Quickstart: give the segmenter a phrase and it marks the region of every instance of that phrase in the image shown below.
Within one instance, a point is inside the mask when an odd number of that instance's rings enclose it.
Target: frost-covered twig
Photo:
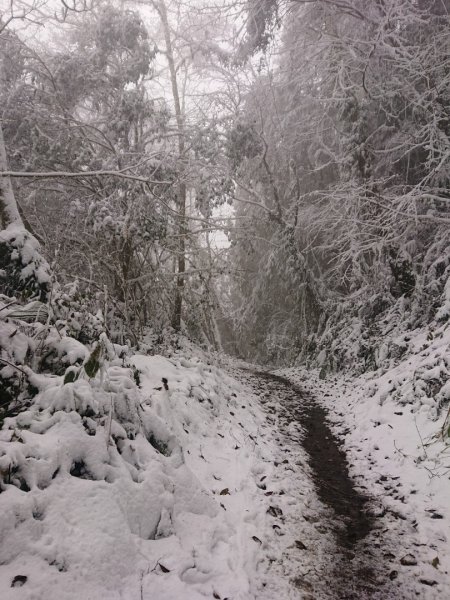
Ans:
[[[7,304],[1,308],[0,307],[0,312],[6,309],[15,304],[16,304],[16,301],[13,301],[8,304]]]
[[[422,447],[426,458],[428,458],[428,456],[423,440],[417,425],[416,418],[414,418],[414,421],[415,427],[419,436]]]
[[[395,450],[404,458],[405,458],[409,457],[401,450],[397,447],[395,439],[393,442]]]
[[[0,361],[17,370],[24,374],[26,377],[27,375],[26,371],[10,362],[7,360],[0,357]]]
[[[120,170],[116,171],[112,170],[86,171],[74,172],[62,171],[40,172],[14,171],[7,171],[5,170],[0,172],[0,177],[8,178],[22,178],[43,179],[66,178],[74,178],[97,177],[109,176],[136,181],[149,184],[164,184],[171,185],[172,182],[168,181],[164,181],[152,180],[146,177],[131,174],[126,172],[133,167],[130,167],[125,170]]]

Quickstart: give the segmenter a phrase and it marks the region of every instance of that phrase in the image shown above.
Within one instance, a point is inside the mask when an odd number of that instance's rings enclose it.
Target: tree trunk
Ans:
[[[1,173],[8,171],[7,157],[3,134],[2,125],[0,120],[0,230],[5,229],[14,222],[23,227],[22,220],[20,216],[10,178],[6,176],[1,176]]]
[[[187,232],[186,217],[186,201],[187,191],[186,184],[183,180],[185,175],[183,167],[180,174],[181,178],[178,188],[177,208],[178,212],[178,229],[177,227],[178,238],[177,279],[175,292],[174,307],[172,317],[172,327],[178,332],[181,327],[185,279],[186,257],[186,236]],[[164,0],[160,0],[156,5],[160,16],[164,32],[167,59],[169,68],[170,77],[178,134],[178,141],[179,163],[183,166],[184,160],[185,147],[184,130],[184,118],[181,103],[171,36],[166,7]]]

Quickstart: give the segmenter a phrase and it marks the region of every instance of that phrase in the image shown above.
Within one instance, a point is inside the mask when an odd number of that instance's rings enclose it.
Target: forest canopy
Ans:
[[[449,0],[305,1],[295,0],[232,2],[77,2],[69,3],[34,2],[5,3],[1,20],[1,95],[4,150],[2,186],[14,193],[17,210],[8,215],[12,202],[2,202],[3,226],[19,220],[40,243],[43,256],[51,265],[53,281],[70,290],[70,299],[89,313],[101,310],[111,338],[135,344],[144,331],[180,330],[213,347],[237,348],[243,356],[264,361],[315,360],[325,352],[331,370],[349,359],[363,369],[375,364],[370,341],[359,340],[350,352],[345,340],[359,327],[371,339],[382,334],[393,314],[401,314],[397,326],[410,328],[435,318],[449,270]]]

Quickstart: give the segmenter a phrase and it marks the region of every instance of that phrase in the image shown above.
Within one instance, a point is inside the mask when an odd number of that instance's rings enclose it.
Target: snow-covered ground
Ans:
[[[204,598],[243,600],[312,600],[335,597],[327,588],[346,555],[335,544],[332,510],[319,501],[304,448],[302,424],[289,411],[289,390],[283,392],[288,403],[280,412],[281,395],[249,366],[223,357],[206,355],[186,341],[168,357],[126,353],[126,348],[112,345],[104,334],[89,348],[47,323],[27,322],[19,307],[11,308],[5,299],[0,320],[0,373],[6,382],[27,380],[36,394],[13,416],[7,416],[0,432],[0,599],[11,600],[193,600]],[[282,373],[328,408],[331,426],[343,441],[356,484],[371,497],[370,508],[383,535],[371,536],[366,545],[377,544],[376,558],[383,563],[381,571],[401,589],[414,590],[414,596],[432,600],[445,597],[450,584],[450,519],[448,511],[450,492],[450,450],[447,433],[448,423],[450,327],[443,326],[409,335],[409,351],[403,358],[356,379],[347,374],[320,379],[320,373],[299,368],[285,369]]]
[[[410,351],[403,359],[378,371],[354,378],[349,375],[331,375],[325,380],[320,379],[319,372],[294,368],[281,370],[282,374],[314,395],[329,410],[329,419],[335,432],[342,438],[349,462],[351,473],[360,488],[373,499],[372,506],[382,523],[396,533],[401,555],[386,556],[392,567],[392,576],[416,582],[416,595],[427,600],[447,597],[450,586],[450,444],[448,433],[448,401],[450,394],[450,327],[443,325],[433,330],[425,329],[408,336]]]
[[[30,409],[6,421],[0,436],[0,464],[3,481],[0,496],[0,598],[4,599],[89,600],[154,598],[160,600],[207,598],[257,598],[265,578],[264,553],[261,547],[266,535],[270,499],[258,485],[270,472],[273,459],[273,444],[258,437],[264,418],[254,399],[240,384],[213,365],[208,365],[195,358],[148,356],[135,355],[132,359],[140,374],[141,390],[136,389],[130,370],[120,366],[120,359],[112,360],[102,382],[82,379],[64,385],[61,377],[40,377],[41,390]]]
[[[71,325],[47,313],[40,323],[35,317],[43,305],[37,301],[24,306],[3,295],[0,299],[0,382],[1,386],[0,473],[0,599],[5,600],[172,600],[206,598],[242,600],[300,597],[283,566],[286,549],[291,545],[301,558],[302,548],[295,545],[295,533],[281,530],[294,524],[300,496],[311,503],[313,487],[305,472],[293,468],[279,444],[276,425],[250,388],[219,367],[215,359],[184,340],[179,340],[182,348],[166,357],[143,354],[130,355],[126,348],[111,344],[104,332],[89,348],[70,336]]]

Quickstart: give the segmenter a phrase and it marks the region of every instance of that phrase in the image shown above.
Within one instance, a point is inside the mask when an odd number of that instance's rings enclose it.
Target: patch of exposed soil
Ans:
[[[282,388],[285,402],[289,402],[289,406],[280,406],[281,411],[288,409],[292,417],[298,421],[303,428],[302,445],[308,455],[316,490],[319,498],[324,504],[332,509],[344,526],[336,528],[336,541],[340,546],[350,549],[360,540],[364,539],[372,529],[373,519],[368,513],[366,509],[368,498],[362,495],[356,488],[349,475],[347,459],[339,441],[332,432],[327,422],[325,409],[285,378],[265,372],[257,375],[276,384],[278,392]],[[287,398],[285,392],[289,392]],[[301,398],[301,403],[297,402]]]
[[[318,588],[307,581],[307,588],[301,578],[292,582],[305,592],[309,589],[314,595],[306,594],[305,598],[343,600],[381,600],[406,598],[391,577],[382,560],[383,543],[382,531],[370,513],[370,499],[357,489],[349,474],[347,458],[339,440],[328,425],[326,410],[311,396],[285,378],[263,371],[246,371],[246,379],[258,393],[270,394],[277,408],[278,426],[285,439],[291,438],[291,443],[298,443],[298,438],[307,456],[311,474],[319,501],[323,506],[323,522],[334,531],[335,553],[329,557],[329,563],[321,567],[316,576]],[[292,434],[292,424],[298,425],[299,437]]]

